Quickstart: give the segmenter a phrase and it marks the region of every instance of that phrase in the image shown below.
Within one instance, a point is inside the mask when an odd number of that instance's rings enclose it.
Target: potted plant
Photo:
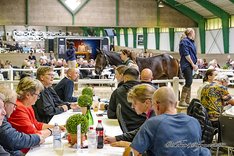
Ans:
[[[88,126],[89,126],[87,117],[84,115],[80,114],[76,114],[71,116],[70,116],[66,122],[66,127],[68,134],[69,132],[70,139],[69,144],[70,142],[73,146],[76,142],[77,144],[77,125],[81,124],[81,138],[82,138],[83,138],[84,134],[86,134],[88,130]],[[82,140],[83,140],[83,139],[80,139]]]
[[[84,89],[83,87],[82,94],[83,95],[90,95],[88,96],[93,97],[93,89],[90,87],[85,87]]]
[[[86,114],[88,108],[89,110],[90,108],[90,107],[92,104],[92,97],[91,97],[88,95],[84,94],[84,95],[79,96],[78,100],[78,104],[81,108],[82,114]]]
[[[89,121],[89,125],[93,125],[94,123],[93,118],[91,113],[90,108],[92,104],[92,97],[88,96],[90,95],[83,94],[85,95],[81,95],[78,99],[78,104],[81,108],[82,114],[86,115],[86,116]]]

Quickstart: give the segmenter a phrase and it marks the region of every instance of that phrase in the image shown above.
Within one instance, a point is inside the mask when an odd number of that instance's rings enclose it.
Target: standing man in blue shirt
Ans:
[[[76,62],[77,64],[76,59],[75,51],[76,51],[74,47],[74,42],[70,42],[69,45],[68,50],[66,52],[66,60],[68,64],[68,68],[76,68]]]
[[[196,119],[185,114],[177,114],[176,107],[175,107],[177,103],[175,95],[172,89],[168,87],[161,87],[154,92],[152,100],[153,104],[153,108],[157,116],[152,117],[145,122],[141,127],[137,134],[134,138],[131,145],[130,145],[133,150],[135,156],[141,156],[146,151],[148,156],[172,156],[170,155],[181,156],[183,155],[190,156],[194,155],[199,156],[210,156],[210,151],[206,148],[200,147],[201,139],[201,127],[199,123]]]
[[[179,46],[180,57],[180,64],[181,70],[185,79],[185,84],[183,87],[179,104],[179,106],[184,107],[188,107],[189,102],[190,104],[191,88],[193,77],[192,78],[193,73],[193,70],[197,70],[198,68],[197,64],[196,66],[197,60],[197,54],[195,45],[194,41],[195,37],[195,33],[194,29],[190,28],[188,28],[184,33],[185,36],[181,39]]]

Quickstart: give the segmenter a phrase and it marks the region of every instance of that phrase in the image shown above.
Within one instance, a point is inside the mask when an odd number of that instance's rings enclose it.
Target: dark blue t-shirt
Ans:
[[[187,60],[185,57],[189,55],[190,55],[191,58],[194,64],[196,64],[197,60],[197,56],[196,56],[197,54],[195,45],[193,40],[192,40],[187,37],[185,38],[184,39],[180,41],[179,47],[179,51],[181,58],[180,57],[180,62],[181,70],[183,71],[186,67],[190,66],[191,68],[191,65]]]
[[[169,156],[173,155],[178,156],[198,156],[205,152],[204,155],[209,156],[210,154],[208,149],[196,147],[191,147],[200,144],[201,138],[201,130],[199,122],[194,118],[184,114],[174,114],[176,115],[163,114],[149,119],[142,125],[139,131],[132,142],[131,147],[138,151],[138,152],[143,153],[147,151],[148,156]]]

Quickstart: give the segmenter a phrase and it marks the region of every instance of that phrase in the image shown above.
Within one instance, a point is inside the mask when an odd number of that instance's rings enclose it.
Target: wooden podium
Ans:
[[[76,52],[76,55],[79,56],[84,56],[85,61],[86,60],[89,60],[90,58],[91,53],[90,55],[90,53],[86,51],[87,52]]]

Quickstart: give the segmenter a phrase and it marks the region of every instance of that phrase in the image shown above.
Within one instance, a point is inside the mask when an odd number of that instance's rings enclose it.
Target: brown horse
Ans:
[[[167,54],[161,54],[159,55],[147,58],[142,58],[138,57],[136,58],[136,62],[139,68],[139,71],[141,71],[145,68],[148,68],[152,70],[153,74],[153,79],[171,79],[176,76],[182,77],[181,76],[180,68],[178,60],[172,57],[171,55]],[[111,65],[117,66],[123,64],[122,60],[120,58],[119,54],[115,52],[108,52],[98,51],[98,53],[95,60],[96,61],[95,70],[96,74],[98,74],[100,75],[102,71],[108,64]]]

